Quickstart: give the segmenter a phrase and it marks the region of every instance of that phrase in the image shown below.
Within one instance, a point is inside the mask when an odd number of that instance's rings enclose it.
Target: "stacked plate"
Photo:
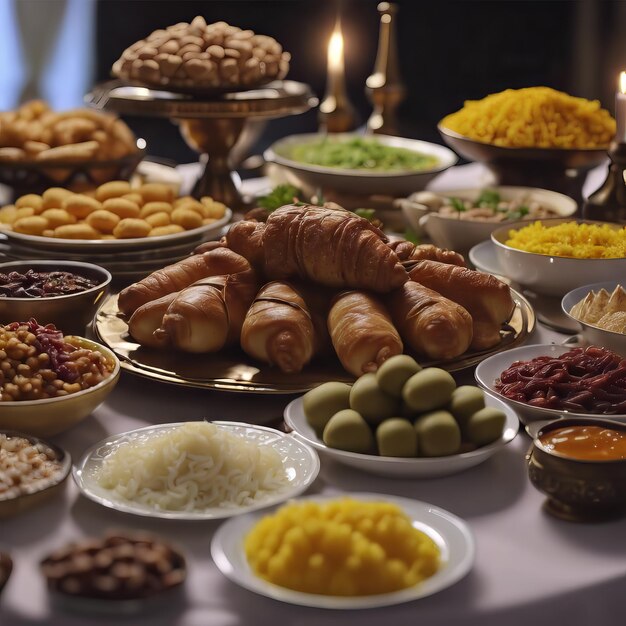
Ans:
[[[135,239],[103,240],[69,240],[27,235],[6,231],[0,240],[0,253],[8,260],[66,260],[90,262],[106,268],[117,282],[131,282],[141,279],[154,271],[188,256],[193,249],[202,242],[220,238],[233,213],[227,209],[225,216],[209,225],[183,232],[159,237]]]

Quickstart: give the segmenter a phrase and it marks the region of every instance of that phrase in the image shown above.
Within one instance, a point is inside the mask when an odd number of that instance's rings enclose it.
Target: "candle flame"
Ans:
[[[328,69],[336,71],[343,69],[344,53],[343,55],[344,47],[344,43],[342,34],[338,26],[337,26],[331,36],[328,45]]]
[[[621,93],[626,93],[626,71],[622,71],[620,74],[620,81],[619,79]]]

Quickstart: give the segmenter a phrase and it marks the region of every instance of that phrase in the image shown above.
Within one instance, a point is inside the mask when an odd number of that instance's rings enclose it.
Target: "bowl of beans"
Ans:
[[[0,519],[22,513],[46,500],[62,489],[72,467],[71,456],[60,448],[31,435],[14,431],[2,430],[0,434]],[[3,569],[0,556],[0,572]],[[0,573],[0,585],[2,585],[2,577]]]
[[[475,376],[479,385],[514,408],[523,424],[541,420],[553,420],[561,417],[602,418],[626,422],[626,359],[615,352],[598,346],[574,347],[563,345],[539,344],[517,348],[491,356],[480,363],[476,369]]]
[[[106,295],[112,276],[105,268],[89,263],[74,261],[44,260],[39,261],[30,260],[0,263],[0,324],[6,324],[18,319],[28,319],[33,317],[43,324],[53,324],[63,328],[65,332],[82,334],[90,323]]]
[[[0,327],[0,429],[15,430],[36,436],[46,437],[59,434],[81,421],[100,405],[115,386],[119,377],[120,365],[116,356],[108,349],[97,343],[81,337],[72,335],[65,336],[51,324],[43,326],[32,319],[27,322],[14,322]]]
[[[578,287],[603,281],[619,281],[626,273],[626,229],[621,225],[595,221],[555,218],[526,222],[517,222],[507,226],[502,226],[490,234],[501,274],[537,293],[553,296],[561,296]]]

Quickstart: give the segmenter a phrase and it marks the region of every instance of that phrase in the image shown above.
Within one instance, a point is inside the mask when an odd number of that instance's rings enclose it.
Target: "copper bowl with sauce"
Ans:
[[[541,492],[548,496],[544,506],[547,512],[561,519],[580,522],[596,522],[620,517],[626,514],[626,423],[595,418],[560,419],[545,424],[536,431],[531,448],[526,456],[530,481]]]

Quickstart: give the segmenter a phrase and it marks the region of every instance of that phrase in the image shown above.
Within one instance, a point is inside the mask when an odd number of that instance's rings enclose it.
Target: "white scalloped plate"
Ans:
[[[412,587],[389,593],[364,596],[334,596],[304,593],[276,585],[257,576],[249,566],[244,549],[244,538],[265,513],[258,512],[230,520],[220,526],[211,543],[211,555],[218,569],[228,578],[237,584],[253,592],[284,602],[297,605],[342,610],[375,608],[405,603],[434,594],[456,583],[470,571],[474,561],[475,549],[473,536],[467,523],[450,512],[420,501],[389,495],[370,493],[351,493],[329,496],[310,496],[296,501],[324,502],[347,496],[360,500],[386,502],[398,505],[410,518],[414,527],[428,535],[438,546],[440,553],[440,567],[433,576]]]
[[[101,487],[97,481],[97,474],[105,458],[122,444],[132,441],[149,439],[153,434],[175,430],[184,424],[179,423],[151,426],[115,435],[103,440],[89,449],[73,470],[73,477],[81,492],[88,498],[102,505],[119,511],[147,517],[182,520],[204,520],[225,518],[250,512],[280,503],[302,493],[313,483],[319,471],[320,462],[316,452],[306,444],[289,435],[267,427],[236,422],[214,421],[214,425],[229,430],[233,433],[256,443],[273,447],[281,456],[284,470],[288,478],[288,486],[246,506],[213,507],[198,511],[175,511],[163,510],[129,501],[119,497],[112,491]]]

